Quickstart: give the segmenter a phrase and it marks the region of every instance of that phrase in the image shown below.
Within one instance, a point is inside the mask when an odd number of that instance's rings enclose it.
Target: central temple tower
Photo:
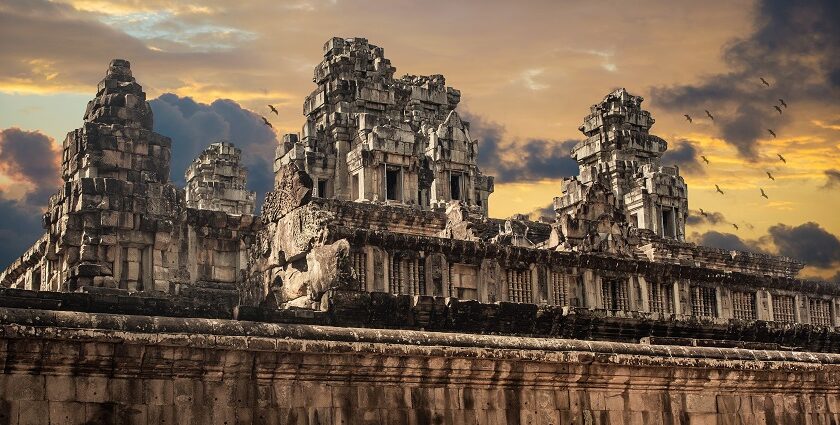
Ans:
[[[325,43],[323,60],[314,70],[314,81],[318,86],[305,100],[303,110],[306,120],[301,135],[286,135],[278,148],[275,163],[275,172],[284,165],[293,163],[313,177],[314,196],[355,201],[375,201],[419,206],[423,209],[444,209],[447,203],[454,200],[479,209],[486,216],[488,199],[493,190],[493,179],[482,174],[476,165],[478,141],[471,139],[468,122],[462,120],[455,110],[460,100],[460,91],[447,86],[443,75],[393,77],[397,70],[384,55],[384,49],[371,44],[364,38],[334,38]]]

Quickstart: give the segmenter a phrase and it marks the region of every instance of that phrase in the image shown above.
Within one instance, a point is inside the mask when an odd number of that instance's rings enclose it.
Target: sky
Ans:
[[[727,249],[744,249],[791,256],[808,264],[800,276],[840,281],[840,52],[840,2],[829,0],[791,2],[779,0],[682,2],[562,1],[299,1],[0,0],[0,155],[0,267],[14,260],[41,234],[40,219],[48,196],[60,186],[60,147],[66,133],[80,126],[85,107],[112,58],[128,59],[155,112],[155,130],[173,139],[172,180],[182,185],[185,166],[208,144],[225,138],[242,148],[251,188],[261,193],[270,189],[273,148],[284,133],[301,131],[303,98],[313,89],[313,68],[321,60],[323,44],[332,37],[363,37],[383,48],[400,75],[445,74],[447,84],[462,91],[459,111],[471,122],[472,136],[479,138],[479,163],[486,174],[496,175],[496,190],[490,199],[490,216],[506,217],[516,213],[542,214],[560,191],[560,179],[578,173],[569,151],[583,136],[577,129],[592,105],[620,86],[641,97],[656,121],[651,131],[669,142],[665,165],[678,165],[689,187],[688,240]],[[274,131],[261,124],[260,115],[270,116]],[[268,103],[278,106],[278,115],[268,115]]]

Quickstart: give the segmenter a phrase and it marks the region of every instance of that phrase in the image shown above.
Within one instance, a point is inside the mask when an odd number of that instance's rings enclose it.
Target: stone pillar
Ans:
[[[638,301],[637,310],[644,312],[651,312],[650,306],[649,291],[649,284],[644,276],[637,276],[636,278],[638,282],[639,293],[641,298]]]
[[[808,313],[807,296],[797,294],[794,296],[795,316],[797,323],[810,323],[810,316]]]
[[[772,321],[773,319],[772,296],[769,291],[761,289],[756,292],[756,318],[759,320]]]
[[[728,319],[732,319],[734,316],[732,306],[731,293],[730,289],[719,285],[715,287],[716,293],[717,313],[717,317]]]
[[[719,286],[715,286],[716,312],[716,317],[730,319],[733,317],[732,310],[732,306],[730,294],[730,290],[722,286],[718,285]]]
[[[493,303],[501,300],[500,295],[500,276],[499,265],[497,261],[492,259],[485,259],[481,261],[479,276],[480,276],[479,287],[479,301],[486,303]]]

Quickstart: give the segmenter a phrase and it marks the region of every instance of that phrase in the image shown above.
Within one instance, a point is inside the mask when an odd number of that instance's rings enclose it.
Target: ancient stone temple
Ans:
[[[0,275],[3,285],[43,291],[84,292],[112,289],[170,294],[189,293],[235,298],[248,243],[254,230],[254,193],[245,190],[245,169],[239,165],[239,151],[228,143],[213,143],[187,170],[188,189],[184,191],[169,181],[171,140],[153,131],[153,116],[144,92],[133,76],[128,60],[113,60],[85,112],[83,126],[69,133],[63,143],[62,168],[63,187],[51,197],[44,217],[45,233],[23,256]]]
[[[186,195],[186,204],[189,208],[223,211],[233,214],[242,214],[253,215],[255,211],[256,192],[248,191],[246,187],[247,169],[240,165],[241,151],[232,144],[226,142],[212,143],[190,166],[185,175],[187,184]]]
[[[394,77],[395,69],[384,55],[384,50],[361,38],[350,39],[334,38],[324,45],[324,59],[315,69],[314,80],[318,87],[304,101],[305,123],[299,140],[297,135],[287,135],[277,150],[275,168],[292,163],[312,176],[316,197],[356,201],[378,201],[418,206],[423,209],[444,208],[447,203],[454,200],[478,207],[486,216],[488,196],[493,192],[493,179],[482,174],[476,164],[478,142],[470,137],[469,124],[461,119],[455,110],[460,100],[460,91],[446,85],[443,75]]]
[[[592,106],[590,115],[586,116],[580,129],[587,138],[574,147],[571,155],[579,162],[580,176],[564,180],[561,187],[562,196],[555,199],[555,208],[561,216],[572,212],[586,197],[585,192],[591,191],[596,182],[600,183],[615,196],[618,206],[623,209],[630,224],[639,229],[648,229],[661,237],[683,241],[685,237],[685,222],[688,212],[687,187],[677,168],[661,166],[660,160],[667,147],[667,141],[648,133],[654,121],[649,112],[641,109],[642,97],[630,95],[624,88],[608,94],[601,103]]]
[[[490,218],[487,213],[494,181],[475,166],[481,145],[457,111],[460,95],[440,75],[399,77],[382,49],[360,38],[333,38],[325,44],[322,62],[314,69],[315,90],[305,99],[303,132],[283,136],[274,161],[275,185],[257,216],[238,149],[228,142],[212,143],[187,169],[185,190],[169,182],[170,139],[153,131],[153,116],[126,60],[112,60],[80,127],[65,138],[62,168],[63,186],[52,197],[44,217],[44,236],[0,274],[0,423],[421,423],[555,424],[578,423],[832,423],[840,421],[840,287],[795,278],[803,264],[784,257],[703,247],[684,241],[688,190],[678,170],[660,164],[668,143],[649,133],[654,121],[639,97],[618,89],[593,106],[580,129],[586,137],[573,151],[582,173],[559,186],[553,222]]]

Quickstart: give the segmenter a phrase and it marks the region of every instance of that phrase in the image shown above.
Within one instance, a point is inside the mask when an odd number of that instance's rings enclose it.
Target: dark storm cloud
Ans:
[[[60,183],[59,154],[51,138],[37,131],[25,131],[18,128],[8,128],[0,131],[0,172],[17,181],[24,181],[30,183],[34,189],[26,195],[26,201],[36,205],[44,205],[50,195],[56,191]]]
[[[3,194],[0,190],[0,238],[0,271],[20,256],[44,233],[41,223],[41,219],[43,212],[40,208],[19,201],[3,198]]]
[[[692,225],[709,224],[711,225],[724,224],[728,223],[723,214],[719,212],[705,211],[705,215],[701,214],[699,210],[690,210],[686,222],[687,225]]]
[[[667,150],[662,157],[662,161],[663,165],[677,165],[680,169],[688,174],[699,175],[705,175],[705,170],[701,162],[699,152],[696,147],[691,141],[685,140],[681,140]]]
[[[829,169],[824,171],[826,178],[826,183],[821,188],[828,189],[835,189],[840,188],[840,170],[834,169]]]
[[[725,233],[714,231],[709,231],[702,234],[694,233],[691,238],[699,245],[727,250],[751,251],[756,252],[762,252],[753,242],[744,240],[738,236],[730,233]]]
[[[41,218],[49,196],[59,190],[60,182],[59,153],[48,136],[36,131],[26,131],[16,128],[0,129],[0,172],[18,183],[26,183],[31,186],[21,199],[11,199],[0,190],[0,269],[14,261],[40,237],[44,231],[41,225]]]
[[[757,105],[744,103],[738,106],[732,116],[725,116],[719,119],[720,123],[720,135],[726,142],[734,146],[743,157],[752,158],[756,156],[756,141],[768,136],[767,128],[777,128],[778,132],[779,123],[772,121],[779,119],[769,114],[776,111],[769,106],[762,110],[758,109]]]
[[[478,164],[485,174],[493,175],[498,183],[520,182],[544,179],[555,179],[577,175],[579,171],[577,163],[570,155],[571,149],[578,143],[577,139],[561,141],[541,139],[514,140],[509,143],[504,143],[505,131],[503,126],[494,122],[486,121],[482,117],[465,112],[461,112],[464,119],[470,122],[470,135],[479,140],[478,151]]]
[[[171,179],[182,187],[185,183],[184,173],[189,165],[209,144],[223,140],[231,142],[242,150],[243,163],[248,169],[248,188],[257,192],[258,202],[262,201],[264,193],[272,189],[273,175],[271,160],[278,142],[273,131],[264,124],[259,115],[245,109],[235,102],[230,100],[218,99],[210,104],[199,103],[188,97],[180,97],[174,94],[165,94],[150,101],[155,117],[154,126],[156,132],[172,138],[172,152]]]
[[[652,88],[653,99],[665,107],[675,109],[674,113],[701,113],[703,109],[714,110],[721,136],[738,150],[744,158],[756,158],[756,141],[768,136],[766,129],[771,128],[781,135],[788,120],[786,115],[779,116],[772,107],[782,97],[791,105],[807,100],[830,106],[836,104],[836,96],[840,95],[840,55],[836,54],[840,49],[840,3],[835,0],[822,0],[795,2],[780,0],[763,0],[757,5],[754,32],[746,38],[734,40],[724,49],[724,58],[730,69],[727,73],[709,76],[699,84]],[[763,77],[770,82],[771,87],[763,86],[758,77]]]
[[[769,228],[769,236],[778,250],[779,254],[797,259],[811,266],[823,268],[831,267],[840,262],[840,239],[836,236],[821,228],[819,224],[812,222],[808,222],[801,225],[793,227],[782,224],[775,225]]]

